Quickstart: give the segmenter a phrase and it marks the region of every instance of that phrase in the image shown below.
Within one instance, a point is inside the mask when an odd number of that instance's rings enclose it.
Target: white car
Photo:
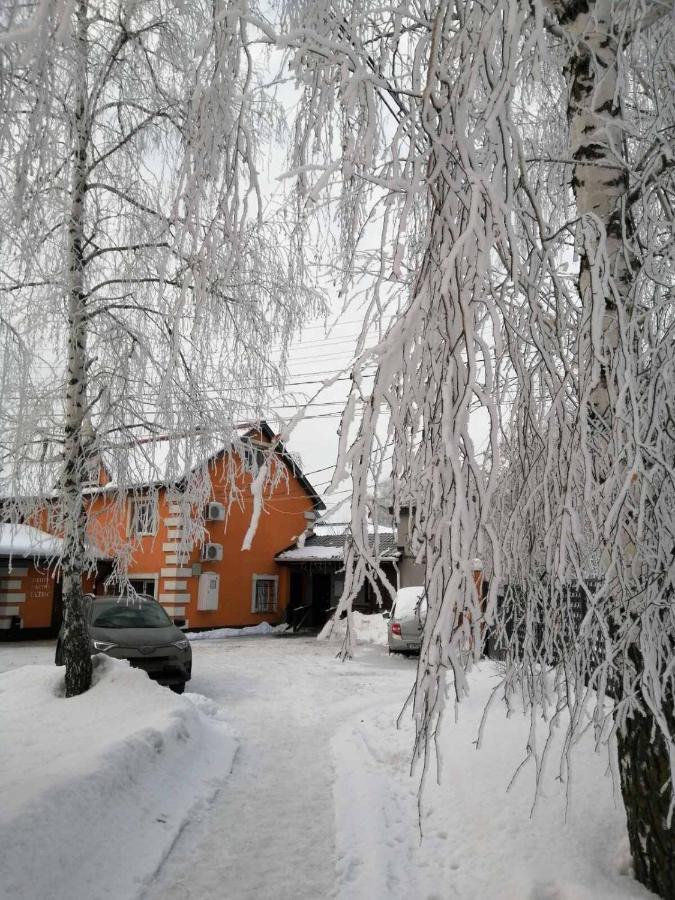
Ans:
[[[399,589],[390,615],[388,627],[388,645],[390,653],[399,653],[408,654],[419,653],[422,641],[422,633],[427,610],[427,603],[424,586],[414,586]]]

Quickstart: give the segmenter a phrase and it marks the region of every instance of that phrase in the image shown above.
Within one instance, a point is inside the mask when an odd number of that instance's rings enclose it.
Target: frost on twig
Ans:
[[[522,700],[527,713],[567,727],[566,754],[590,722],[600,746],[607,738],[608,709],[621,730],[638,709],[650,714],[675,775],[674,658],[675,360],[673,289],[673,124],[673,19],[653,4],[522,4],[512,0],[423,5],[288,1],[280,38],[304,92],[291,167],[297,175],[298,203],[321,196],[319,213],[339,225],[341,241],[333,260],[344,294],[366,292],[369,304],[345,416],[336,477],[352,474],[352,559],[340,608],[348,609],[359,583],[378,567],[367,538],[368,494],[390,477],[393,514],[410,513],[410,545],[424,569],[429,608],[413,704],[420,753],[426,755],[446,703],[446,672],[455,701],[468,691],[466,673],[491,638],[505,654],[504,698]],[[490,587],[483,599],[472,577],[471,558],[482,558]],[[394,312],[380,343],[367,347],[369,327]],[[532,739],[529,752],[541,772],[550,743]],[[363,401],[363,415],[354,417],[355,400]],[[365,375],[376,364],[372,387]]]
[[[306,318],[322,307],[320,295],[309,286],[293,237],[278,209],[263,194],[258,173],[261,148],[275,137],[283,122],[277,104],[262,88],[251,49],[245,3],[110,0],[38,1],[34,4],[9,2],[0,14],[0,258],[0,387],[0,475],[6,515],[23,521],[49,506],[52,527],[64,536],[65,644],[78,601],[68,602],[88,565],[87,528],[114,552],[122,576],[131,551],[109,523],[87,523],[86,500],[97,459],[115,459],[105,494],[111,504],[122,504],[128,488],[152,495],[160,481],[184,492],[186,508],[198,509],[210,490],[203,460],[231,443],[244,456],[236,425],[265,416],[270,396],[283,392],[288,341]],[[231,495],[236,500],[235,468],[229,468]],[[203,526],[198,513],[191,539]]]

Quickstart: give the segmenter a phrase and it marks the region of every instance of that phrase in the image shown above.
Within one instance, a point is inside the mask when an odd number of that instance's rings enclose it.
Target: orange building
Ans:
[[[202,505],[196,511],[194,491],[186,493],[184,480],[167,483],[134,481],[133,487],[121,492],[104,463],[98,465],[86,496],[88,539],[100,558],[93,586],[96,593],[115,593],[117,589],[112,577],[116,555],[124,555],[129,580],[134,590],[153,595],[173,618],[191,630],[229,626],[236,627],[283,620],[291,583],[289,570],[275,561],[275,555],[300,536],[324,504],[301,471],[296,460],[282,446],[265,422],[241,430],[239,449],[227,448],[211,455],[199,471],[208,473],[207,483],[201,486]],[[24,610],[32,615],[24,617],[19,609],[21,630],[58,626],[58,589],[43,592],[39,603],[27,597],[32,592],[27,587]],[[252,482],[258,456],[259,463],[266,459],[272,478],[264,490],[264,503],[249,550],[242,549],[253,511]],[[50,531],[48,509],[34,524]]]

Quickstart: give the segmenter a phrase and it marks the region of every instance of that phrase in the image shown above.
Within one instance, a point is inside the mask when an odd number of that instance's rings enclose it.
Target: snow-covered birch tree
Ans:
[[[263,399],[282,378],[268,351],[273,341],[285,347],[294,329],[316,306],[315,295],[302,291],[302,271],[294,261],[282,226],[267,205],[256,165],[261,144],[273,138],[281,120],[259,85],[247,36],[246,3],[168,0],[39,0],[11,4],[0,15],[0,277],[2,345],[2,477],[12,496],[3,512],[26,519],[42,510],[48,497],[52,527],[63,535],[64,646],[67,696],[86,691],[91,679],[91,659],[82,614],[82,576],[92,561],[86,541],[85,489],[91,482],[91,465],[107,449],[122,461],[130,444],[140,447],[154,434],[180,437],[181,457],[147,455],[150,481],[187,476],[206,449],[231,441],[233,424],[263,409]],[[121,462],[115,477],[122,498],[127,474]]]
[[[385,423],[393,454],[393,503],[411,510],[411,540],[425,569],[428,614],[414,697],[419,753],[426,767],[446,702],[445,672],[451,669],[456,700],[467,691],[466,670],[481,654],[487,627],[506,648],[505,703],[524,698],[533,720],[527,755],[539,769],[550,743],[536,744],[536,721],[543,711],[552,729],[566,722],[567,742],[560,773],[568,778],[572,747],[583,729],[594,727],[599,747],[616,739],[636,877],[664,898],[675,894],[675,718],[675,471],[673,258],[675,30],[671,8],[658,0],[525,2],[506,0],[382,4],[290,0],[279,32],[268,22],[255,23],[268,40],[284,44],[303,93],[289,175],[296,175],[301,219],[328,208],[341,231],[340,256],[334,260],[346,294],[369,276],[371,301],[365,325],[380,315],[388,294],[406,303],[379,345],[360,354],[342,426],[343,443],[335,481],[351,470],[353,547],[342,607],[377,563],[369,550],[367,521],[373,458],[381,465],[379,424]],[[491,583],[483,603],[471,574],[475,556],[482,557]],[[366,400],[354,443],[346,440],[358,399]],[[376,362],[375,386],[366,390],[363,372]],[[573,615],[571,595],[583,597],[581,615]]]

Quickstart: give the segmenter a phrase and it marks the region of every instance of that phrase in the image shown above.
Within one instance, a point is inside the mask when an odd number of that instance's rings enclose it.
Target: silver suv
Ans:
[[[132,594],[124,596],[85,596],[86,616],[92,653],[103,653],[114,658],[125,659],[133,666],[144,670],[153,680],[170,687],[175,693],[183,693],[186,683],[191,677],[192,653],[190,643],[157,601],[147,595]],[[61,632],[57,641],[55,660],[57,665],[64,665]]]

